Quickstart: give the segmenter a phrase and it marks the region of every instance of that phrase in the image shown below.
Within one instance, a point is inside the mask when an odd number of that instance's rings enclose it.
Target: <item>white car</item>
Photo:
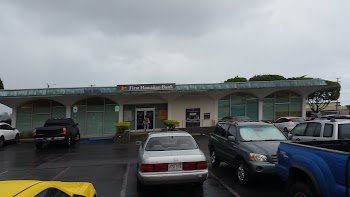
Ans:
[[[279,130],[284,131],[282,132],[286,135],[297,125],[302,122],[305,122],[305,119],[301,117],[281,117],[273,123]]]
[[[137,185],[139,189],[146,185],[178,184],[193,184],[198,186],[202,186],[203,182],[207,179],[208,175],[207,161],[205,155],[199,148],[195,140],[189,133],[180,131],[171,132],[153,133],[149,135],[145,143],[137,142],[140,146],[137,167],[138,180]]]
[[[10,126],[9,124],[5,123],[0,123],[0,147],[2,147],[4,146],[6,141],[16,141],[14,142],[19,143],[19,134],[20,134],[18,130]]]

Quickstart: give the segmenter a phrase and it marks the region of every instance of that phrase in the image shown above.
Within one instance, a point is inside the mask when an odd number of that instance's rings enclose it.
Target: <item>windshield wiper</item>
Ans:
[[[168,149],[152,149],[150,150],[145,150],[148,151],[166,151]]]
[[[264,141],[285,141],[281,139],[269,139],[267,140],[261,140]]]

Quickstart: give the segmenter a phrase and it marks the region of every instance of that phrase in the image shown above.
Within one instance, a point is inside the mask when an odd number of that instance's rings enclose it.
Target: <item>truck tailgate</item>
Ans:
[[[57,136],[61,136],[63,131],[64,126],[52,126],[48,127],[41,127],[36,129],[37,138],[38,137],[42,137],[46,136],[44,137]]]

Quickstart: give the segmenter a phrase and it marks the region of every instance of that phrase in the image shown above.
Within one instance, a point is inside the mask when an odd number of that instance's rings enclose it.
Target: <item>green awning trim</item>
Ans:
[[[150,92],[176,92],[193,91],[228,90],[250,89],[261,88],[284,88],[301,87],[322,86],[326,86],[327,84],[325,80],[319,79],[313,79],[311,80],[293,80],[271,81],[238,82],[219,83],[209,84],[182,84],[176,85],[176,90],[169,90],[147,91],[118,91],[116,86],[112,87],[94,87],[72,88],[61,88],[39,89],[0,90],[0,98],[13,97],[20,97],[43,96],[52,96],[75,95],[107,95],[130,94]]]

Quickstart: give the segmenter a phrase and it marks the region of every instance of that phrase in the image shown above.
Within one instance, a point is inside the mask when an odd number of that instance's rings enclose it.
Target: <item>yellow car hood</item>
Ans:
[[[85,183],[83,182],[66,182],[55,181],[51,182],[51,183],[59,188],[63,188],[68,191],[75,194],[78,194],[79,190],[83,187]]]
[[[12,181],[0,181],[0,196],[3,197],[10,197],[14,196],[19,193],[28,188],[39,183],[41,183],[41,181],[23,180],[16,180]]]
[[[63,191],[70,195],[76,194],[88,197],[93,197],[96,191],[91,183],[85,182],[70,182],[50,181],[46,181],[26,180],[15,180],[11,181],[0,181],[0,197],[12,197],[20,193],[20,195],[24,195],[29,194],[26,192],[33,193],[37,194],[44,189],[53,187]]]

